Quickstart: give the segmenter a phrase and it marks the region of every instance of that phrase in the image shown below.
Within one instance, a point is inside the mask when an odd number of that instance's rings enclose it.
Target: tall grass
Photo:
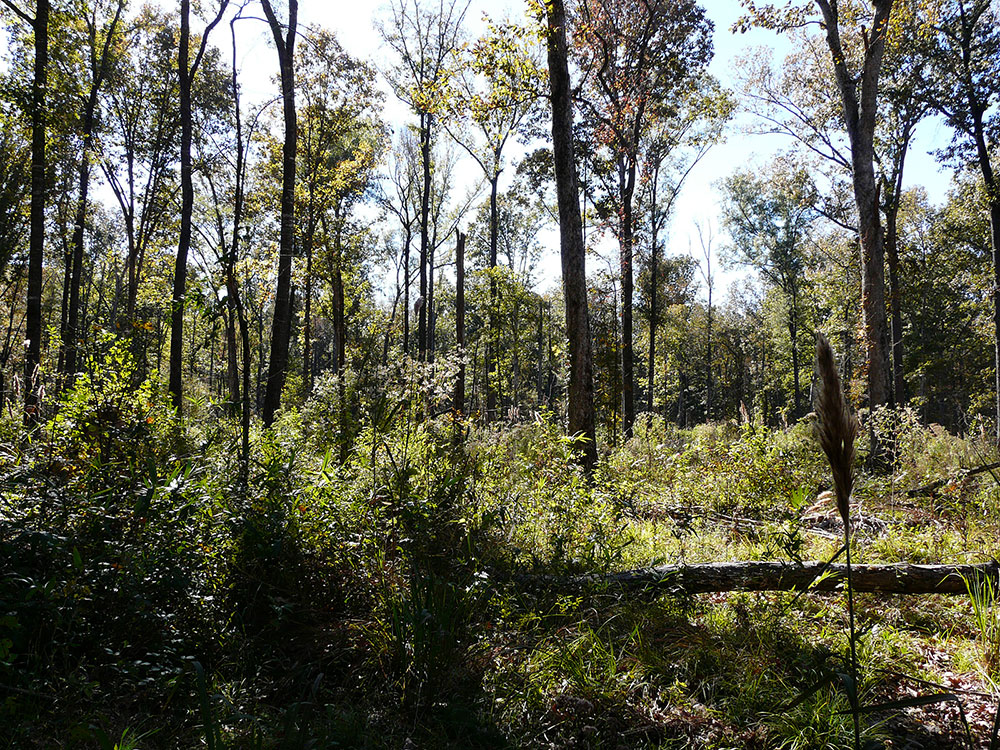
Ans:
[[[816,406],[817,422],[817,436],[830,464],[838,508],[843,524],[846,556],[850,659],[850,679],[846,680],[854,727],[854,748],[860,748],[860,715],[858,697],[858,668],[856,648],[857,631],[855,621],[853,597],[850,522],[850,502],[854,479],[855,440],[858,434],[858,421],[852,413],[844,396],[832,349],[824,335],[818,333],[816,367],[820,385]]]

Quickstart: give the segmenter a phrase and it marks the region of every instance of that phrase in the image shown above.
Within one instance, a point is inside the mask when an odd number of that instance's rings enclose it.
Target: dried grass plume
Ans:
[[[822,333],[817,336],[816,370],[819,382],[819,388],[815,411],[817,416],[816,431],[820,444],[830,463],[838,509],[845,525],[845,530],[849,528],[849,504],[853,486],[853,469],[855,454],[854,444],[859,431],[858,421],[851,412],[844,395],[832,348]]]

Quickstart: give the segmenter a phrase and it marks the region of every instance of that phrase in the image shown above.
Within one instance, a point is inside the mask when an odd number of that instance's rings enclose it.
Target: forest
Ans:
[[[987,0],[390,0],[378,5],[265,0],[0,0],[0,748],[150,749],[745,748],[757,749],[1000,748],[1000,1]]]

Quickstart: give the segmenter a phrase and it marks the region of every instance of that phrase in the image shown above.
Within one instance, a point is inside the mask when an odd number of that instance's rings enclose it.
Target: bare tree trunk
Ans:
[[[553,150],[559,214],[561,255],[570,364],[568,407],[568,430],[571,435],[582,439],[582,462],[586,471],[592,471],[597,460],[594,406],[593,367],[585,268],[585,250],[579,200],[579,187],[572,135],[572,100],[567,58],[566,17],[562,0],[550,0],[546,7],[548,25],[547,46],[552,113]]]
[[[891,194],[886,195],[885,218],[886,224],[885,245],[888,263],[889,279],[890,335],[892,373],[892,401],[898,405],[905,403],[907,399],[904,371],[904,347],[902,335],[902,320],[901,307],[902,293],[900,288],[897,221],[902,192],[902,184],[905,160],[912,132],[912,125],[906,123],[902,137],[900,151],[894,166],[894,180],[891,187]]]
[[[310,225],[305,244],[306,266],[303,331],[303,386],[307,396],[312,393],[313,385],[313,378],[311,330],[312,264],[313,243],[312,218],[310,216]]]
[[[486,419],[488,423],[497,419],[496,408],[497,395],[496,380],[496,360],[499,348],[499,323],[497,310],[498,302],[498,292],[496,278],[491,274],[490,281],[489,316],[489,342],[485,353],[487,373],[485,381],[487,393]],[[491,180],[489,240],[490,244],[489,267],[491,272],[497,267],[498,247],[498,226],[497,195],[499,174],[495,174]]]
[[[455,386],[453,402],[453,409],[457,418],[464,414],[466,369],[464,364],[465,348],[465,252],[466,234],[459,232],[457,237],[456,254],[456,309],[455,313],[456,327],[456,340],[458,355],[463,358],[460,363]]]
[[[543,404],[545,395],[544,366],[544,300],[539,298],[537,328],[537,358],[536,389],[537,403],[539,407]]]
[[[178,63],[181,130],[181,220],[178,247],[176,256],[171,307],[171,330],[169,364],[169,392],[173,405],[179,414],[182,410],[183,372],[182,368],[183,334],[187,259],[191,243],[193,203],[194,197],[192,174],[192,128],[191,81],[192,73],[189,61],[190,39],[190,0],[181,0],[181,16]]]
[[[893,388],[892,399],[895,404],[903,404],[906,400],[903,358],[904,353],[902,335],[901,294],[899,274],[898,237],[896,227],[897,206],[886,213],[886,234],[885,243],[887,254],[889,278],[890,331],[891,341],[892,377]]]
[[[869,406],[873,408],[888,403],[890,388],[889,354],[884,275],[884,253],[882,229],[880,223],[878,190],[874,170],[874,132],[876,121],[878,84],[885,44],[885,36],[893,0],[873,0],[874,14],[870,41],[866,40],[860,85],[848,69],[839,34],[839,19],[837,5],[827,0],[816,0],[825,21],[827,42],[833,60],[846,128],[851,147],[854,194],[858,210],[862,273],[862,311],[864,320],[865,346],[868,362],[868,384]],[[879,461],[882,450],[873,434],[873,459]]]
[[[635,164],[631,163],[622,173],[623,177],[620,188],[622,207],[621,269],[622,283],[622,339],[621,356],[622,378],[623,433],[623,440],[627,441],[632,437],[635,412],[633,382],[633,312],[632,308],[633,296],[633,208],[632,203],[635,181]]]
[[[797,286],[793,283],[790,295],[790,302],[788,312],[789,319],[788,326],[790,339],[793,371],[794,407],[794,415],[796,419],[802,415],[801,404],[801,396],[800,367],[798,347],[798,295]]]
[[[190,0],[181,0],[181,24],[178,55],[181,133],[181,221],[171,303],[171,329],[168,390],[174,407],[180,415],[182,411],[183,374],[183,327],[185,303],[187,259],[191,243],[194,194],[191,153],[193,124],[191,92],[192,82],[202,59],[210,32],[221,18],[229,0],[222,0],[218,14],[212,23],[203,31],[200,47],[193,62],[189,62],[190,56]]]
[[[421,113],[421,153],[423,176],[421,200],[420,229],[421,233],[419,254],[420,304],[418,315],[418,357],[423,361],[426,357],[428,346],[428,279],[429,221],[431,181],[431,135],[432,115],[428,113]]]
[[[410,348],[409,344],[410,330],[410,267],[411,235],[409,227],[407,227],[405,236],[404,253],[404,278],[403,301],[403,352],[409,355]]]
[[[107,72],[110,49],[125,2],[119,0],[115,13],[108,27],[100,55],[95,61],[91,71],[93,79],[82,117],[84,138],[79,168],[79,189],[72,243],[72,270],[70,274],[67,303],[68,308],[62,333],[63,361],[63,388],[71,387],[77,370],[77,344],[80,337],[79,323],[80,289],[83,271],[84,233],[87,207],[90,172],[90,153],[93,147],[96,109],[99,91]],[[90,27],[90,43],[96,53],[97,35],[97,12]]]
[[[38,0],[35,17],[31,20],[34,33],[34,49],[33,80],[31,98],[31,186],[28,271],[26,317],[26,333],[27,341],[23,381],[25,405],[25,422],[32,423],[38,419],[38,386],[41,351],[42,323],[41,303],[43,280],[46,180],[46,103],[48,51],[49,0]]]
[[[291,336],[292,308],[291,273],[294,248],[295,216],[294,196],[297,136],[297,122],[295,106],[294,45],[296,39],[298,0],[288,0],[288,23],[283,38],[282,27],[273,10],[270,0],[261,0],[278,52],[282,94],[284,125],[284,139],[282,151],[282,183],[278,273],[266,391],[262,415],[265,426],[270,426],[279,407],[287,370],[289,345]]]

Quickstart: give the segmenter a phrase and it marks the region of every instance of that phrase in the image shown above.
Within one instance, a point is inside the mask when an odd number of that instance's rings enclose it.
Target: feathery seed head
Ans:
[[[817,335],[817,349],[816,370],[819,382],[819,387],[815,410],[817,416],[816,431],[820,444],[830,463],[839,512],[847,530],[849,523],[849,503],[853,485],[854,443],[859,431],[857,419],[851,412],[844,395],[832,348],[822,333]]]

